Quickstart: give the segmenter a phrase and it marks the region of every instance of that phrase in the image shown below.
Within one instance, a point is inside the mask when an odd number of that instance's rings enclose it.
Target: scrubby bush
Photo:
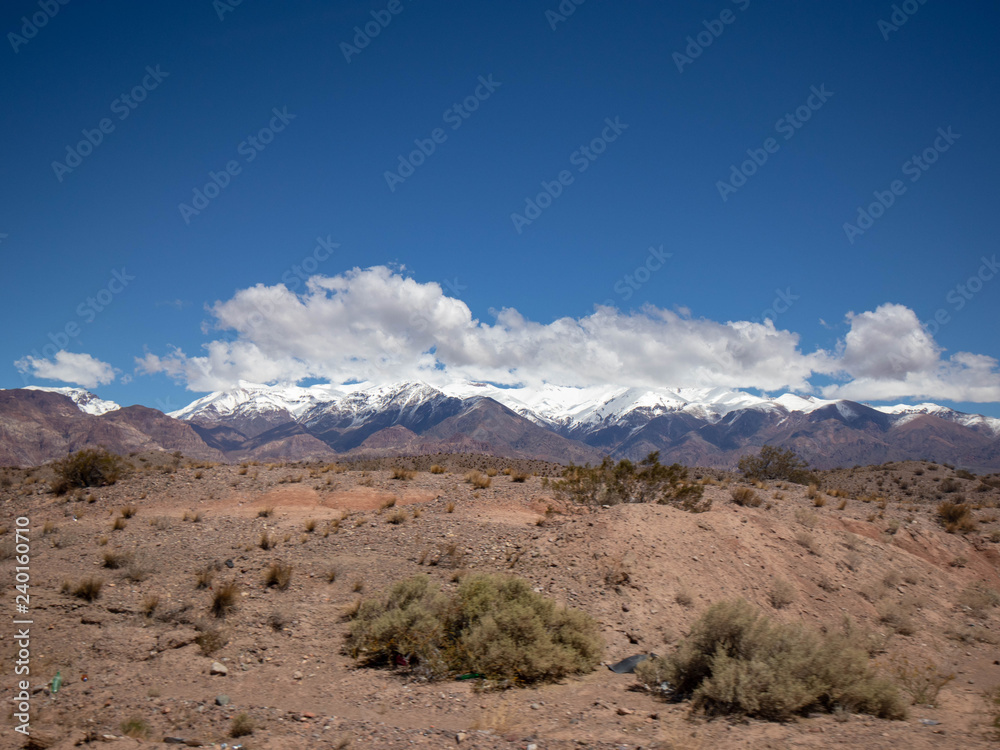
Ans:
[[[735,486],[730,491],[731,497],[734,503],[741,506],[758,507],[762,504],[762,498],[752,489],[745,486]]]
[[[738,468],[748,479],[757,480],[782,480],[800,484],[809,484],[816,479],[808,470],[808,464],[803,460],[792,450],[764,444],[758,455],[745,455],[738,461]]]
[[[96,601],[99,597],[103,586],[103,580],[95,577],[89,577],[80,581],[76,586],[71,589],[73,596],[84,600],[90,602]]]
[[[556,680],[570,674],[588,672],[597,667],[603,647],[597,623],[587,614],[561,607],[532,590],[527,580],[499,575],[479,574],[464,577],[455,594],[445,593],[426,576],[411,577],[395,584],[384,599],[364,599],[354,613],[346,642],[347,652],[361,663],[374,666],[389,664],[403,665],[430,680],[468,672],[480,673],[492,684],[503,687]]]
[[[53,464],[55,478],[51,489],[58,494],[63,494],[74,488],[99,487],[113,485],[124,473],[126,466],[124,460],[102,448],[80,450]]]
[[[958,532],[963,533],[973,530],[975,526],[970,508],[964,503],[954,503],[950,501],[944,501],[937,506],[937,513],[939,518],[948,533],[954,533]]]
[[[666,467],[659,462],[659,452],[653,452],[637,464],[625,459],[616,464],[607,456],[598,467],[571,465],[563,471],[562,479],[553,484],[558,494],[573,501],[595,506],[625,503],[654,503],[674,505],[690,512],[705,512],[711,507],[711,499],[705,499],[703,485],[688,482],[688,468],[676,463]]]
[[[287,563],[276,561],[271,564],[265,572],[264,579],[265,585],[269,587],[274,587],[280,590],[285,590],[289,587],[292,574],[292,565]]]
[[[490,487],[492,479],[478,471],[473,471],[466,474],[465,479],[466,482],[472,484],[477,489],[485,489]]]
[[[775,624],[744,600],[721,602],[707,609],[672,655],[645,660],[635,669],[640,682],[674,700],[691,699],[695,708],[710,714],[737,714],[782,721],[810,711],[842,709],[889,718],[901,718],[906,714],[896,686],[874,673],[865,651],[844,635],[819,633],[796,624]]]

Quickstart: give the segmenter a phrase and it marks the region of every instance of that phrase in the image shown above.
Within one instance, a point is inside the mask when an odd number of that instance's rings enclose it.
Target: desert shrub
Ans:
[[[955,673],[943,673],[937,665],[929,661],[922,665],[912,663],[905,657],[892,657],[886,665],[886,669],[894,679],[911,698],[911,703],[920,705],[936,704],[939,692],[947,684],[956,678]]]
[[[114,570],[126,567],[132,561],[133,557],[130,552],[124,551],[109,550],[103,553],[103,567]]]
[[[963,533],[973,530],[975,526],[972,516],[971,509],[965,503],[954,503],[950,501],[944,501],[937,506],[937,515],[948,533],[954,533],[959,532]]]
[[[691,699],[695,708],[710,714],[737,714],[781,721],[810,711],[843,709],[888,718],[902,718],[906,712],[895,686],[872,670],[865,650],[855,645],[847,635],[829,633],[824,635],[797,624],[776,624],[743,600],[720,602],[707,609],[672,655],[645,660],[635,670],[640,682],[674,700]]]
[[[480,574],[464,576],[455,594],[446,594],[426,576],[415,576],[396,583],[385,598],[363,600],[354,615],[347,638],[347,652],[360,662],[372,666],[402,662],[424,677],[437,679],[466,672],[480,673],[495,686],[509,686],[557,680],[567,675],[592,671],[598,664],[603,647],[597,623],[583,612],[563,608],[532,590],[527,580],[500,575]]]
[[[471,484],[477,489],[485,489],[491,486],[491,478],[477,471],[473,471],[466,474],[465,479],[466,482]]]
[[[1000,684],[984,691],[983,696],[987,708],[988,716],[988,727],[992,739],[996,740],[1000,740]]]
[[[229,643],[229,636],[227,631],[218,627],[210,627],[203,624],[199,624],[199,633],[195,638],[195,642],[199,647],[203,656],[211,656]]]
[[[761,497],[751,488],[744,486],[736,486],[729,491],[733,502],[740,506],[759,507],[762,503]]]
[[[442,474],[446,473],[446,468],[438,464],[433,464],[429,470],[431,474]]]
[[[304,530],[305,528],[306,533],[311,533],[315,531],[317,524],[316,519],[310,518],[305,521]]]
[[[398,525],[405,523],[409,516],[405,510],[400,508],[395,510],[386,517],[386,522],[390,524]]]
[[[230,727],[229,734],[231,738],[237,738],[250,735],[255,731],[255,723],[250,715],[245,712],[242,712],[233,717]]]
[[[959,605],[968,610],[974,617],[985,618],[991,609],[1000,605],[1000,593],[980,581],[968,585],[959,595],[958,600]]]
[[[738,461],[738,469],[748,478],[754,480],[783,480],[799,484],[808,484],[815,479],[808,470],[808,464],[803,460],[792,450],[769,445],[764,445],[757,456],[745,455]]]
[[[113,485],[124,474],[126,466],[124,460],[102,448],[80,450],[53,464],[55,478],[51,489],[58,494],[62,494],[74,488],[99,487]]]
[[[120,726],[123,735],[135,739],[145,739],[149,737],[151,733],[151,729],[148,723],[140,717],[133,717],[123,721]]]
[[[415,471],[401,467],[395,467],[392,471],[391,479],[406,481],[413,479],[417,475]]]
[[[210,609],[213,615],[219,618],[223,617],[235,608],[236,604],[240,595],[240,591],[238,586],[234,580],[220,585],[213,593]]]
[[[562,474],[562,479],[553,484],[558,495],[573,501],[593,506],[651,502],[673,505],[691,512],[705,512],[711,507],[711,500],[703,498],[704,485],[688,482],[688,469],[677,463],[667,466],[660,464],[658,452],[653,452],[637,464],[625,459],[616,464],[607,456],[598,467],[570,465]]]
[[[158,595],[154,594],[148,594],[143,597],[141,604],[141,609],[146,616],[151,616],[154,614],[160,603],[160,599]]]
[[[280,590],[285,590],[289,587],[292,574],[292,565],[278,561],[271,564],[265,572],[264,581],[266,586],[278,588]]]
[[[905,603],[888,600],[882,600],[876,606],[881,622],[892,628],[895,633],[906,636],[913,635],[916,631],[916,625],[912,615],[912,608]]]
[[[772,606],[776,609],[782,609],[792,603],[796,597],[796,593],[793,585],[786,580],[782,579],[778,579],[773,583],[769,593],[769,600]]]
[[[80,581],[71,590],[72,595],[85,601],[92,602],[99,598],[103,584],[103,580],[95,577],[89,577]]]
[[[531,475],[525,472],[515,471],[510,474],[511,482],[516,483],[524,483],[529,477]]]

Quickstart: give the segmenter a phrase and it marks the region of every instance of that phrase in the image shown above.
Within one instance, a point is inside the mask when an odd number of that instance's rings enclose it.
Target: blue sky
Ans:
[[[876,402],[936,401],[1000,417],[996,200],[1000,8],[969,2],[764,3],[759,0],[618,4],[604,0],[494,3],[225,1],[68,3],[11,0],[0,13],[4,167],[0,181],[0,245],[5,273],[0,387],[77,383],[118,402],[173,408],[242,379],[266,382],[455,377],[529,383],[724,386],[763,392],[797,391]]]

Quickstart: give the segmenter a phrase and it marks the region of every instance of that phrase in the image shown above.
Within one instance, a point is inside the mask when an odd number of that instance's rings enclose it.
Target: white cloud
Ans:
[[[85,353],[72,353],[60,349],[52,360],[28,356],[14,363],[20,372],[44,379],[54,380],[77,385],[87,388],[93,388],[113,382],[117,374],[112,366]]]
[[[942,362],[941,350],[907,307],[886,304],[874,311],[848,315],[850,330],[835,352],[802,352],[797,333],[776,329],[771,320],[718,322],[651,306],[630,313],[599,306],[591,315],[542,323],[529,320],[512,308],[500,310],[493,323],[476,320],[465,302],[445,295],[439,283],[421,283],[384,267],[353,270],[334,277],[312,277],[299,295],[281,285],[252,287],[210,307],[212,320],[207,329],[227,332],[192,356],[178,349],[163,356],[150,353],[136,360],[140,373],[164,372],[195,391],[225,390],[244,380],[255,382],[295,382],[312,377],[338,383],[350,380],[393,381],[416,378],[432,383],[459,378],[512,384],[549,382],[562,385],[705,386],[811,391],[810,377],[820,372],[844,382],[825,388],[827,395],[864,400],[918,396],[957,400],[1000,400],[1000,376],[992,359],[959,353]]]
[[[1000,370],[996,359],[959,351],[947,359],[942,358],[942,349],[922,325],[913,311],[901,305],[887,304],[878,307],[875,311],[848,315],[850,330],[838,350],[838,356],[828,360],[828,369],[849,378],[849,382],[827,386],[821,390],[825,397],[874,401],[907,398],[927,398],[943,400],[981,402],[1000,401]]]

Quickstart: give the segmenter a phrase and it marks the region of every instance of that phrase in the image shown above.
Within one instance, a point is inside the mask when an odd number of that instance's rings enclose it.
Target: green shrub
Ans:
[[[646,660],[635,669],[640,682],[676,700],[691,698],[695,708],[710,714],[736,714],[782,721],[809,711],[841,709],[872,714],[883,718],[901,718],[906,714],[895,685],[875,675],[865,651],[844,635],[819,633],[795,624],[776,624],[745,601],[741,600],[715,603],[699,619],[672,655]]]
[[[748,479],[757,480],[783,480],[799,484],[809,484],[815,480],[808,470],[808,464],[804,461],[792,450],[769,445],[764,445],[757,456],[749,455],[742,456],[738,463],[738,468]]]
[[[401,662],[418,674],[431,680],[468,672],[479,673],[496,686],[501,687],[557,680],[570,674],[592,671],[598,664],[603,646],[596,621],[584,613],[560,607],[532,590],[527,580],[499,575],[481,574],[465,576],[454,595],[445,593],[426,576],[416,576],[395,583],[384,600],[364,599],[353,616],[347,639],[347,652],[361,663],[374,666]]]
[[[63,494],[74,488],[98,487],[113,485],[125,472],[125,462],[120,457],[109,452],[105,448],[80,450],[53,464],[55,478],[51,489],[58,494]]]
[[[616,464],[607,456],[598,467],[570,465],[562,474],[563,479],[553,484],[557,493],[576,502],[594,506],[628,503],[647,503],[670,504],[691,512],[705,512],[711,507],[711,500],[703,497],[704,489],[702,485],[688,482],[688,468],[676,463],[666,467],[659,463],[659,452],[653,452],[637,464],[625,459]]]

